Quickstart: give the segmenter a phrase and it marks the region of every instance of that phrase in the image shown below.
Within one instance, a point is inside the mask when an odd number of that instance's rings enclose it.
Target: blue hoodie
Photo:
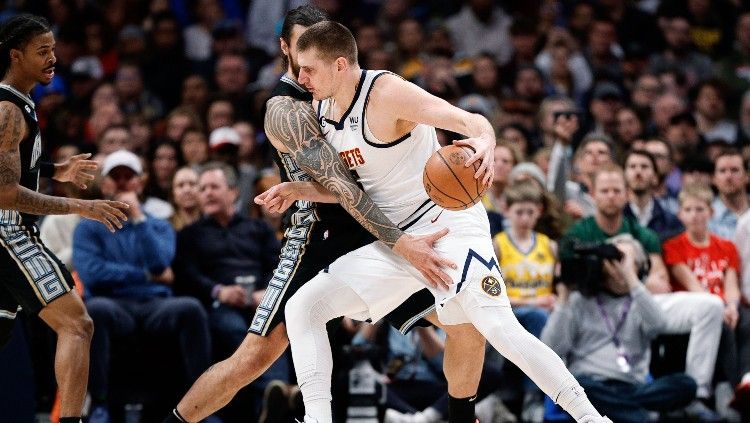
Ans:
[[[87,296],[105,296],[113,298],[146,299],[156,297],[167,297],[172,295],[172,290],[169,286],[149,280],[149,274],[158,275],[170,266],[175,254],[175,232],[167,221],[147,216],[145,220],[139,223],[125,222],[123,228],[112,234],[102,223],[83,219],[76,228],[73,239],[73,264],[85,287]]]

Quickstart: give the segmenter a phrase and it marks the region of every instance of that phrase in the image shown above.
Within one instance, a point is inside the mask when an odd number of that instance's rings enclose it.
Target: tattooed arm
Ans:
[[[275,97],[268,101],[265,119],[265,128],[267,135],[281,142],[290,152],[299,166],[337,198],[340,204],[367,230],[391,248],[404,233],[391,222],[356,183],[348,169],[334,149],[323,137],[320,131],[315,113],[310,104],[287,97]]]
[[[19,146],[28,131],[21,111],[16,105],[3,100],[0,104],[0,209],[15,210],[24,213],[41,215],[78,213],[85,217],[101,221],[111,229],[115,226],[121,227],[120,220],[125,220],[125,216],[117,209],[128,207],[118,202],[98,200],[90,201],[45,195],[24,187],[19,184],[21,176],[21,163]]]
[[[439,239],[446,234],[447,230],[422,237],[414,237],[404,233],[384,215],[371,199],[356,183],[348,169],[334,149],[324,138],[318,125],[317,117],[310,103],[280,96],[268,100],[265,121],[266,133],[272,141],[283,144],[301,168],[338,199],[339,203],[367,230],[411,263],[434,285],[447,286],[450,282],[450,277],[441,270],[443,266],[455,267],[455,264],[437,254],[431,246]]]

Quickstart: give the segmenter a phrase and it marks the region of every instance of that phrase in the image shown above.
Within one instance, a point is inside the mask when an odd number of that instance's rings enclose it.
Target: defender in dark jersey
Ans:
[[[339,205],[299,201],[287,210],[284,217],[285,234],[278,265],[266,289],[266,293],[257,309],[246,338],[231,357],[214,365],[199,378],[164,422],[197,422],[225,406],[240,389],[259,377],[286,350],[288,343],[284,321],[284,308],[287,300],[306,282],[343,254],[373,242],[376,238],[366,230]],[[387,317],[390,324],[404,332],[417,325],[429,325],[421,318],[434,310],[434,301],[428,290],[416,294]],[[287,61],[289,47],[306,27],[326,19],[322,12],[312,7],[304,6],[288,12],[282,29],[281,46]],[[295,73],[293,63],[287,62],[289,71],[281,78],[270,98],[282,96],[309,103],[312,98],[290,75]],[[271,148],[281,173],[282,182],[299,181],[312,181],[311,177],[299,167],[291,154]],[[269,423],[273,421],[269,415],[261,419]]]
[[[36,314],[57,333],[55,372],[61,399],[61,423],[79,423],[87,387],[89,348],[93,325],[80,298],[74,291],[72,277],[65,267],[41,242],[36,224],[37,215],[78,213],[82,216],[100,221],[113,231],[127,217],[121,212],[128,207],[123,203],[103,200],[89,201],[48,196],[37,192],[39,176],[52,177],[58,181],[74,183],[83,189],[93,179],[97,164],[86,159],[89,155],[79,155],[60,165],[41,162],[41,140],[34,104],[28,94],[37,83],[49,84],[54,76],[54,38],[46,20],[30,15],[19,15],[7,21],[0,30],[0,115],[0,346],[8,340],[17,312],[22,309],[29,314]]]

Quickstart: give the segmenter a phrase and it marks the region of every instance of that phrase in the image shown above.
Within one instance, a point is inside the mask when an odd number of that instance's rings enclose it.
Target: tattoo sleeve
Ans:
[[[21,165],[19,145],[22,140],[26,130],[26,126],[22,113],[18,107],[8,102],[0,102],[0,208],[14,210],[25,213],[34,214],[66,214],[71,213],[72,201],[66,198],[44,195],[28,189],[19,185],[21,174]]]
[[[359,187],[346,166],[331,145],[326,141],[319,128],[316,115],[311,105],[306,102],[295,100],[289,97],[275,97],[268,101],[265,119],[265,128],[267,135],[284,144],[290,151],[298,165],[314,179],[335,195],[341,205],[367,230],[391,248],[404,233],[388,219],[365,192]]]

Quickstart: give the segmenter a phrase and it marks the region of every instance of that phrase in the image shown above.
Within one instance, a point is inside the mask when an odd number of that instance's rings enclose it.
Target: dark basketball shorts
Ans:
[[[338,258],[375,240],[370,234],[360,227],[344,227],[318,222],[308,225],[292,226],[286,231],[278,265],[266,289],[265,294],[258,307],[248,331],[265,337],[280,323],[285,321],[284,310],[286,303],[296,292],[301,287]],[[427,326],[431,324],[422,318],[434,310],[435,299],[426,288],[413,295],[400,306],[387,315],[384,319],[395,328],[404,333],[416,326]]]
[[[0,345],[8,337],[18,311],[22,309],[25,313],[36,315],[48,304],[70,291],[74,285],[72,276],[63,264],[44,245],[39,238],[39,232],[36,226],[0,226]]]

